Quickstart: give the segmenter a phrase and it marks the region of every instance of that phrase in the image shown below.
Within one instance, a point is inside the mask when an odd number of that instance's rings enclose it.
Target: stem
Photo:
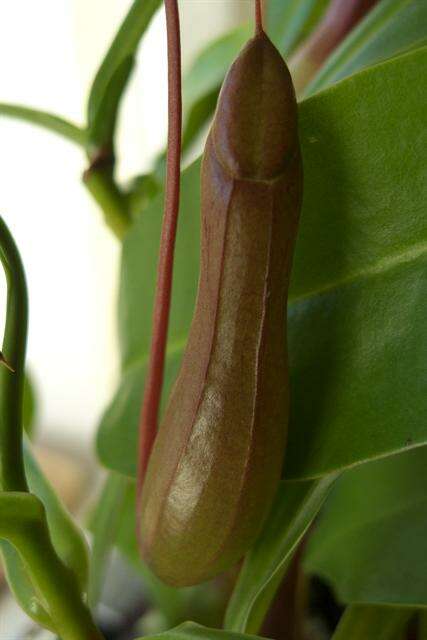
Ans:
[[[100,157],[92,162],[90,166],[83,175],[83,181],[89,191],[100,207],[104,214],[104,218],[107,225],[119,240],[122,240],[131,223],[131,217],[124,197],[114,180],[113,173],[113,161],[109,158]]]
[[[22,429],[22,409],[24,382],[24,369],[26,349],[28,318],[28,301],[25,274],[19,252],[11,234],[3,219],[0,216],[0,257],[5,273],[7,284],[7,309],[2,354],[10,368],[0,366],[0,484],[3,491],[28,491],[23,458]]]
[[[158,267],[158,272],[153,317],[153,331],[141,414],[138,471],[138,504],[150,455],[157,431],[159,406],[163,381],[165,356],[171,297],[174,252],[178,214],[179,210],[181,138],[182,116],[180,32],[178,4],[177,0],[165,0],[167,31],[168,61],[168,138],[167,167],[164,210]]]
[[[42,597],[57,632],[63,640],[103,640],[102,635],[93,622],[90,611],[82,601],[76,577],[59,559],[52,544],[48,529],[44,507],[38,497],[27,493],[10,492],[0,494],[0,537],[6,539],[17,549],[23,560],[33,583]]]
[[[256,27],[255,31],[256,35],[262,34],[264,32],[263,23],[263,13],[262,0],[255,0],[255,23]]]

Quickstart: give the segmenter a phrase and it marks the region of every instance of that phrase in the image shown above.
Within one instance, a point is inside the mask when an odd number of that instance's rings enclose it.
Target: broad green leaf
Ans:
[[[250,635],[245,635],[238,633],[233,633],[216,629],[210,629],[191,622],[187,622],[169,631],[153,636],[145,636],[144,640],[228,640],[254,640],[261,637]]]
[[[267,5],[266,24],[266,29],[269,36],[280,51],[285,55],[291,53],[297,43],[314,25],[320,17],[327,5],[329,0],[269,0]]]
[[[410,619],[415,613],[410,609],[388,607],[364,606],[353,605],[346,609],[334,634],[332,640],[402,640],[402,635]]]
[[[377,457],[387,455],[427,442],[425,378],[426,326],[425,322],[427,229],[422,213],[427,191],[424,157],[427,114],[425,104],[427,49],[423,48],[370,68],[303,102],[300,106],[300,130],[305,176],[304,203],[290,291],[289,332],[292,387],[291,420],[285,470],[288,478],[312,478]],[[98,449],[104,465],[125,474],[135,476],[139,404],[136,396],[142,393],[142,375],[138,385],[136,367],[142,372],[148,349],[161,218],[162,198],[155,200],[125,238],[122,267],[119,320],[124,372],[123,381],[98,431]],[[182,181],[182,205],[178,233],[170,334],[170,351],[175,357],[185,342],[192,315],[198,276],[200,188],[198,163],[185,170]],[[134,390],[133,410],[125,396]]]
[[[134,0],[128,13],[118,31],[98,70],[93,82],[88,101],[88,122],[89,136],[96,129],[102,126],[102,120],[105,115],[109,121],[109,125],[115,122],[116,114],[122,93],[125,87],[131,71],[134,56],[139,43],[151,20],[161,3],[161,0]]]
[[[338,474],[332,474],[320,480],[303,482],[282,482],[269,517],[259,538],[245,560],[229,603],[225,619],[225,628],[233,631],[257,633],[261,625],[298,545],[319,511]]]
[[[103,582],[110,553],[115,544],[116,535],[122,513],[123,500],[129,480],[120,474],[111,473],[106,480],[96,506],[90,516],[89,527],[92,533],[92,539],[90,559],[89,590],[89,602],[92,608],[96,606],[101,595]]]
[[[427,36],[427,3],[423,0],[382,0],[377,6],[373,8],[328,59],[317,75],[307,88],[305,92],[306,97],[358,71],[363,68],[377,63],[409,49],[416,43],[420,44],[424,42]]]
[[[88,551],[86,542],[82,533],[66,509],[57,496],[53,488],[43,474],[38,464],[32,454],[29,446],[25,446],[24,453],[26,474],[31,492],[40,499],[46,511],[46,518],[52,542],[56,552],[62,561],[76,576],[82,593],[86,594],[88,587]]]
[[[25,122],[39,126],[57,134],[82,147],[86,145],[86,132],[81,128],[58,116],[46,112],[17,105],[0,103],[0,116],[5,116],[25,121]]]
[[[323,576],[335,589],[340,600],[346,603],[413,606],[427,606],[427,492],[427,447],[423,446],[386,459],[375,461],[346,472],[333,490],[307,548],[304,564],[307,571]]]
[[[132,219],[136,219],[145,210],[148,205],[161,190],[162,185],[153,174],[142,174],[142,175],[135,176],[127,187],[125,194],[127,205],[127,209],[130,213]]]

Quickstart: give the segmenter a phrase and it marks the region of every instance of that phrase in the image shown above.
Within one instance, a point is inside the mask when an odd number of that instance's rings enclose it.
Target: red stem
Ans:
[[[166,180],[163,223],[160,243],[157,282],[154,304],[152,338],[140,420],[138,470],[138,505],[151,452],[157,432],[159,407],[163,382],[165,357],[171,297],[174,251],[179,208],[182,107],[181,84],[181,58],[179,12],[177,0],[165,0],[168,58],[168,143]]]
[[[262,0],[255,0],[255,17],[256,33],[257,35],[263,33],[264,29],[263,28],[263,15]]]

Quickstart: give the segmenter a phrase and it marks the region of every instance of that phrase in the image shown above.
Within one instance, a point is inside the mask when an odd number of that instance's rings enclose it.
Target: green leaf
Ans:
[[[111,551],[115,544],[117,531],[122,514],[123,501],[126,489],[129,482],[127,478],[118,474],[111,473],[107,478],[96,506],[90,517],[89,528],[92,533],[92,541],[90,559],[89,603],[93,609],[98,603],[100,597],[107,564]]]
[[[340,600],[346,603],[415,606],[427,606],[427,521],[425,516],[427,505],[427,447],[420,447],[393,457],[373,462],[346,472],[332,492],[307,548],[304,564],[307,571],[321,575],[333,585]]]
[[[426,327],[425,312],[426,227],[421,212],[426,199],[425,164],[419,159],[424,157],[426,124],[425,95],[427,51],[425,47],[366,70],[300,104],[300,131],[305,173],[304,203],[291,284],[289,319],[290,358],[292,382],[291,420],[285,470],[288,478],[310,478],[427,442],[425,378]],[[127,235],[124,245],[121,278],[119,320],[124,372],[121,385],[98,432],[98,449],[103,463],[112,469],[134,477],[136,469],[137,430],[144,369],[149,345],[162,201],[159,196]],[[167,378],[166,395],[171,384],[180,350],[185,343],[192,316],[198,275],[200,186],[198,162],[183,173],[181,211],[178,232],[168,353],[175,354]]]
[[[238,633],[233,633],[216,629],[210,629],[191,622],[188,622],[164,633],[158,634],[154,636],[145,636],[144,640],[229,640],[254,640],[260,636],[246,635]]]
[[[98,139],[105,142],[105,138],[111,137],[121,96],[125,87],[131,71],[134,56],[141,38],[146,30],[154,14],[160,5],[162,0],[134,0],[132,5],[99,68],[93,82],[88,101],[88,129],[92,142],[98,142]],[[104,117],[106,118],[105,129],[102,130]]]
[[[397,609],[390,607],[362,606],[353,605],[346,609],[334,634],[332,640],[401,640],[404,631],[414,613],[411,609]]]
[[[81,594],[75,574],[61,561],[53,545],[46,517],[46,511],[40,499],[33,494],[26,492],[0,492],[0,538],[9,541],[17,551],[29,578],[39,598],[45,604],[56,632],[63,638],[90,638],[102,640],[95,626]],[[51,627],[50,620],[46,622]]]
[[[30,448],[26,445],[24,451],[25,468],[30,491],[40,499],[46,511],[46,518],[52,543],[58,556],[67,567],[73,572],[76,577],[82,593],[86,594],[88,587],[88,551],[86,542],[82,533],[66,509],[57,496],[53,488],[43,474],[38,464],[32,454]]]
[[[296,548],[316,516],[338,474],[332,474],[320,480],[295,483],[286,481],[281,484],[269,517],[258,540],[246,557],[226,612],[225,627],[232,631],[255,633],[259,630],[276,592],[285,574]]]
[[[107,86],[104,94],[95,115],[89,125],[88,132],[88,142],[92,149],[92,153],[99,149],[112,149],[119,107],[122,96],[133,69],[135,60],[133,56],[128,56],[118,65]]]
[[[285,55],[290,54],[303,35],[308,35],[309,31],[319,19],[328,4],[329,0],[269,0],[267,7],[266,24],[267,32],[278,49]]]
[[[54,632],[55,628],[50,616],[46,610],[29,577],[23,562],[14,546],[5,540],[0,540],[0,551],[4,570],[7,583],[15,599],[20,607],[30,618],[43,627],[49,629]]]
[[[81,128],[58,116],[46,112],[17,105],[0,103],[0,116],[5,116],[25,121],[25,122],[39,126],[57,134],[82,147],[86,145],[86,132]]]
[[[427,3],[423,0],[381,0],[367,15],[327,60],[325,64],[305,91],[306,97],[358,71],[363,68],[377,63],[409,49],[416,43],[421,44],[427,38]]]

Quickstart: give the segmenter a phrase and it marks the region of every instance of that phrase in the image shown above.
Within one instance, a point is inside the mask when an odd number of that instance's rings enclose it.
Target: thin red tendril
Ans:
[[[256,34],[258,34],[263,33],[264,29],[263,28],[263,13],[262,0],[255,0],[255,16]]]
[[[162,387],[171,297],[174,252],[179,206],[182,109],[181,84],[181,55],[179,13],[177,0],[165,0],[168,59],[168,143],[166,180],[163,223],[161,236],[153,317],[153,329],[147,374],[142,405],[139,432],[138,481],[138,505],[151,452],[157,432],[159,407]]]

